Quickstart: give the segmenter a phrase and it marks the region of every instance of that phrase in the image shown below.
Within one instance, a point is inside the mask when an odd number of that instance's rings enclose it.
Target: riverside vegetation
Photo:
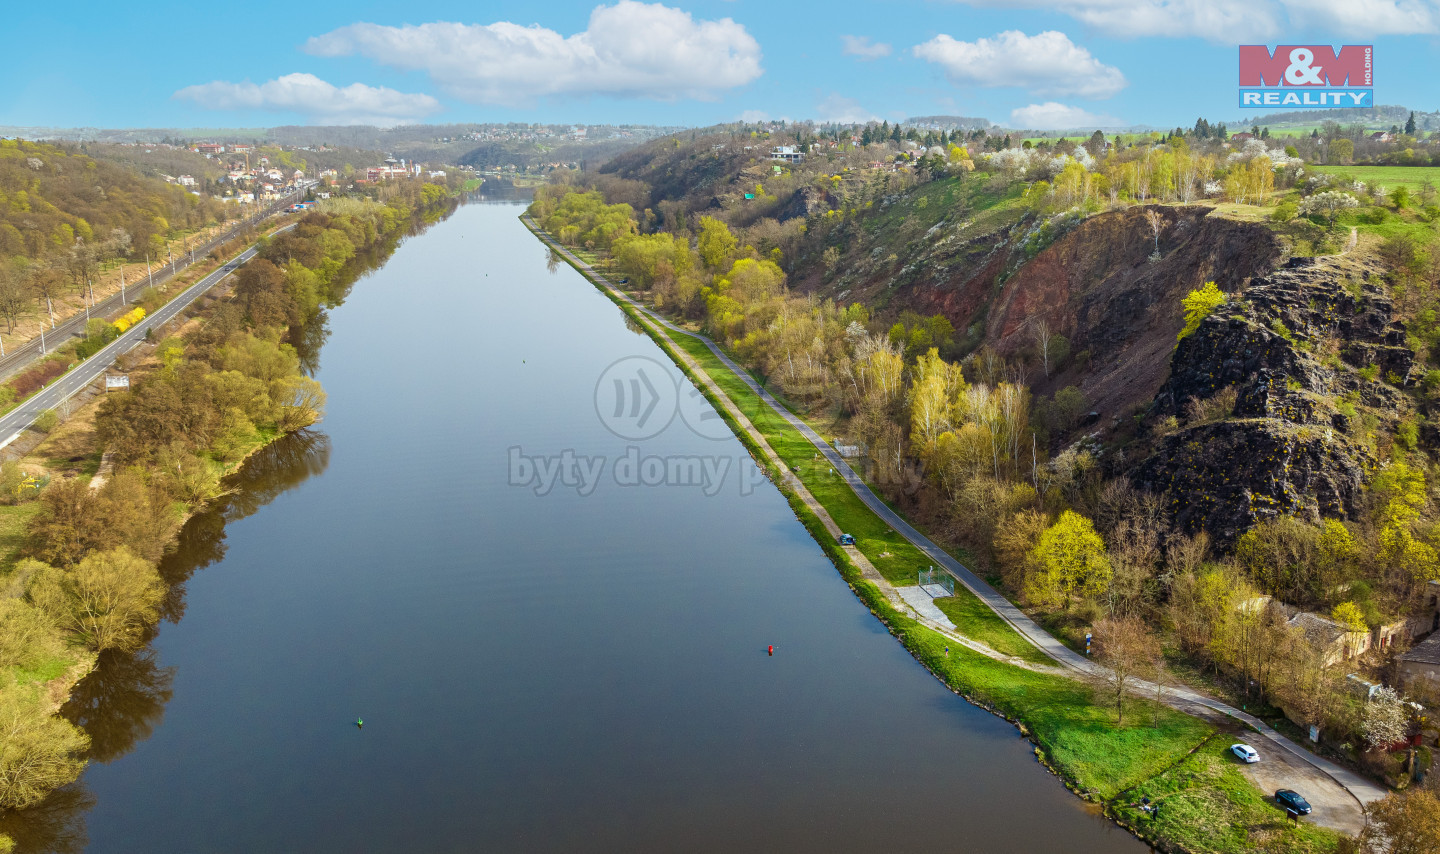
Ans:
[[[529,213],[549,233],[671,316],[704,329],[824,435],[847,435],[864,448],[866,478],[932,536],[980,566],[1048,629],[1076,647],[1092,631],[1100,658],[1156,679],[1194,681],[1287,727],[1278,710],[1319,729],[1340,760],[1401,787],[1414,756],[1388,749],[1417,730],[1396,692],[1369,702],[1344,689],[1344,676],[1288,617],[1302,608],[1358,633],[1422,613],[1426,583],[1437,578],[1431,373],[1440,378],[1433,326],[1440,289],[1432,200],[1308,174],[1304,151],[1230,143],[1199,123],[1194,133],[1025,147],[982,132],[957,140],[894,130],[877,143],[876,128],[723,129],[660,141],[539,193]],[[965,693],[1026,722],[1057,771],[1153,838],[1187,850],[1331,850],[1342,842],[1318,828],[1285,829],[1237,770],[1221,763],[1213,730],[1185,717],[1151,709],[1114,684],[1109,699],[966,652],[941,660],[938,637],[892,612],[813,527],[853,585],[921,660]],[[843,485],[807,476],[807,486],[889,581],[908,584],[925,559],[865,510]],[[807,472],[814,451],[696,342],[677,341],[738,403],[789,466]],[[938,603],[966,634],[1010,654],[1027,645],[964,594]],[[805,164],[770,165],[754,155],[760,140],[804,146]],[[1150,825],[1126,804],[1149,786],[1174,805]],[[1121,386],[1137,352],[1150,353],[1145,381]],[[1358,230],[1361,245],[1341,259],[1336,230]],[[1205,262],[1189,241],[1235,247]],[[1183,205],[1216,196],[1225,216]],[[1117,312],[1133,316],[1140,299],[1145,321],[1115,328]],[[1071,275],[1088,280],[1059,293],[1042,289]],[[1354,664],[1383,679],[1386,658]],[[1328,209],[1324,193],[1340,193],[1355,202]],[[1097,404],[1113,413],[1107,424],[1086,413]],[[1090,260],[1099,240],[1109,260]]]
[[[329,199],[287,231],[263,241],[259,256],[236,271],[232,298],[209,306],[183,333],[154,342],[154,367],[129,391],[105,396],[95,413],[96,458],[102,449],[113,459],[114,471],[98,488],[81,476],[49,482],[25,475],[12,460],[0,468],[5,539],[12,547],[0,581],[0,809],[22,809],[36,805],[53,789],[76,779],[85,765],[88,736],[54,711],[72,679],[85,673],[102,650],[134,650],[146,641],[168,591],[155,568],[190,515],[227,492],[223,479],[256,450],[282,436],[312,426],[323,414],[325,395],[292,342],[347,292],[351,268],[366,255],[387,251],[422,217],[432,219],[453,203],[453,191],[443,186],[415,181],[387,186],[383,201],[363,196]]]

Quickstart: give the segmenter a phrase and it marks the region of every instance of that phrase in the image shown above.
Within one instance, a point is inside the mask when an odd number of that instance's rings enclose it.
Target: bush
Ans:
[[[24,398],[37,391],[67,370],[66,362],[56,359],[44,361],[20,374],[10,381],[10,386],[14,388],[15,399]]]
[[[79,777],[85,763],[81,757],[89,744],[88,736],[62,717],[47,714],[40,706],[40,698],[23,686],[11,685],[0,688],[0,729],[6,736],[0,743],[0,807],[16,809],[32,806],[40,801],[53,789],[67,784]]]
[[[1271,214],[1270,218],[1273,222],[1282,223],[1287,223],[1294,219],[1297,213],[1297,206],[1289,202],[1284,202],[1276,206],[1275,211]]]
[[[31,586],[30,595],[35,604],[61,626],[75,632],[95,651],[112,648],[131,650],[141,643],[144,629],[156,621],[165,588],[154,565],[136,556],[129,548],[122,546],[105,552],[92,552],[72,568],[41,567]]]
[[[39,414],[34,423],[35,429],[43,433],[48,433],[55,429],[59,423],[59,415],[52,409],[46,409]]]

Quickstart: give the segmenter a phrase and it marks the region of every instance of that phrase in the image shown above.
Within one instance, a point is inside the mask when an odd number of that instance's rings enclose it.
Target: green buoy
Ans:
[[[357,718],[356,723],[357,728],[363,728],[363,719],[361,719]]]

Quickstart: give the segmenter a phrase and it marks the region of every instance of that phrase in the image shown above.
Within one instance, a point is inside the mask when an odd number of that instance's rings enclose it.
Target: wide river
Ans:
[[[80,782],[13,828],[28,849],[152,852],[804,851],[1127,852],[1148,849],[1089,810],[1041,766],[1014,727],[945,690],[861,605],[771,484],[746,475],[748,455],[732,436],[714,437],[698,411],[669,416],[691,390],[650,340],[628,328],[624,314],[522,228],[516,202],[475,202],[407,241],[333,310],[316,374],[330,395],[320,432],[287,440],[250,461],[225,507],[193,519],[164,573],[177,584],[159,634],[144,654],[108,657],[66,709],[93,734],[95,760]],[[647,369],[662,401],[643,439],[623,439],[636,393],[647,408],[652,393],[606,369],[636,355],[667,364]],[[566,453],[601,469],[536,485]],[[683,483],[686,457],[712,466],[709,486]]]

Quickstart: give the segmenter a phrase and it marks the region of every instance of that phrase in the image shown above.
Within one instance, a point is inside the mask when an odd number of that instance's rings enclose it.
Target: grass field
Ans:
[[[1316,165],[1305,168],[1328,175],[1343,175],[1370,184],[1377,183],[1388,188],[1403,184],[1407,186],[1413,191],[1419,192],[1426,180],[1440,190],[1440,167],[1433,166],[1423,167],[1388,166],[1334,166]]]
[[[1215,738],[1171,769],[1128,791],[1113,808],[1117,815],[1133,825],[1143,826],[1169,848],[1196,852],[1261,851],[1327,852],[1336,850],[1336,834],[1307,823],[1293,824],[1244,777],[1228,750],[1229,739]],[[1160,805],[1159,814],[1153,820],[1132,807],[1143,796]]]
[[[0,577],[7,574],[17,561],[26,535],[26,529],[30,519],[40,510],[40,504],[34,500],[20,505],[0,505]]]

